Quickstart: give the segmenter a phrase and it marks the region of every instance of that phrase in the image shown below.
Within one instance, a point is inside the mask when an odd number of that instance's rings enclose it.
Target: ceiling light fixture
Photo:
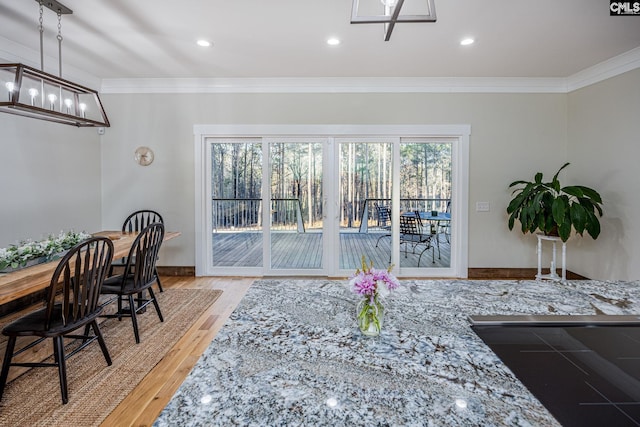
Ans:
[[[375,0],[352,0],[352,5],[351,24],[380,23],[384,23],[384,40],[388,41],[394,28],[396,23],[436,22],[436,16],[434,0],[421,0],[427,4],[425,14],[411,15],[401,15],[401,10],[406,1],[404,0],[380,0],[384,9],[382,15],[375,15],[359,16],[361,2],[365,7],[366,11],[373,10],[372,5],[367,3],[377,2]],[[411,4],[412,0],[405,0]],[[414,4],[419,0],[413,0]]]
[[[36,0],[40,6],[39,10],[40,54],[41,70],[19,63],[0,64],[0,84],[5,87],[6,91],[0,91],[0,112],[4,112],[28,117],[81,127],[110,127],[109,122],[99,97],[96,91],[66,80],[62,78],[62,47],[61,18],[63,14],[73,14],[72,10],[55,0]],[[59,77],[45,72],[44,71],[43,33],[43,5],[56,13],[58,17],[58,29]]]
[[[211,42],[208,42],[210,41],[203,39],[201,39],[196,42],[197,44],[198,45],[202,47],[207,47],[211,46]]]
[[[474,39],[472,38],[466,38],[462,40],[461,39],[460,43],[463,47],[464,46],[470,45],[474,43]]]
[[[335,38],[328,38],[326,42],[328,45],[335,46],[340,44],[342,42],[339,39]]]

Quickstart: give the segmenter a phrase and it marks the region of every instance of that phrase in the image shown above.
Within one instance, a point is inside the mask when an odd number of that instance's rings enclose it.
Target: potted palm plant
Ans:
[[[559,236],[563,242],[567,241],[573,230],[581,236],[585,231],[595,240],[600,233],[600,226],[599,217],[603,215],[601,195],[595,190],[584,186],[571,186],[561,187],[558,177],[559,173],[571,163],[565,163],[558,171],[550,182],[543,182],[543,176],[541,172],[536,173],[533,181],[518,180],[510,184],[509,188],[515,187],[512,193],[513,197],[507,208],[509,216],[508,226],[512,231],[516,218],[521,224],[522,233],[533,233],[538,230],[547,235]]]

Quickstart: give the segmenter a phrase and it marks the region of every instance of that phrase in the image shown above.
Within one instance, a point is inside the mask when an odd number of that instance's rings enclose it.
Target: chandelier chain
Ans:
[[[39,23],[38,27],[40,38],[40,56],[41,70],[44,71],[44,59],[43,34],[44,30],[43,21],[43,4],[42,0],[40,0],[39,3]]]
[[[59,58],[59,76],[62,77],[62,43],[63,39],[61,31],[62,26],[61,21],[62,14],[60,9],[59,11],[58,9],[57,17],[58,15],[58,31],[57,38],[58,42]]]
[[[38,28],[42,33],[43,29],[43,3],[41,0],[39,3],[39,24]]]
[[[58,18],[58,30],[57,39],[61,41],[63,39],[61,31],[62,26],[61,21],[62,14],[59,10],[57,14]]]
[[[80,127],[109,127],[110,125],[97,91],[62,78],[62,15],[69,15],[74,12],[57,0],[34,0],[39,6],[39,17],[36,23],[39,34],[40,50],[40,69],[21,63],[0,63],[0,73],[2,82],[8,96],[0,96],[0,113],[7,113],[40,120]],[[45,71],[44,62],[44,11],[45,7],[57,15],[58,20],[56,37],[58,42],[59,76]],[[48,23],[52,28],[46,30],[48,35],[56,32],[52,24]],[[48,58],[54,62],[53,54]]]

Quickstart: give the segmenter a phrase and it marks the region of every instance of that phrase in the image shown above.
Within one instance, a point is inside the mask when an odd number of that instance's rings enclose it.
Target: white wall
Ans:
[[[615,279],[634,280],[640,278],[640,223],[638,216],[640,208],[640,68],[568,94],[568,139],[569,161],[573,162],[567,169],[567,184],[583,184],[598,190],[604,198],[604,215],[601,220],[602,229],[600,237],[595,241],[588,237],[571,239],[568,246],[570,269],[591,278],[607,280]]]
[[[79,128],[16,116],[2,113],[0,120],[0,248],[28,239],[39,240],[53,234],[70,230],[92,232],[101,228],[101,202],[100,139],[95,129]]]
[[[511,195],[507,187],[512,180],[530,178],[539,169],[551,174],[566,160],[567,122],[567,94],[426,94],[168,94],[106,95],[102,97],[112,125],[102,139],[103,228],[118,228],[128,213],[138,208],[153,208],[163,213],[168,229],[181,231],[184,235],[164,245],[160,265],[191,266],[195,263],[194,208],[193,192],[194,180],[193,124],[470,124],[472,132],[470,142],[470,180],[469,267],[532,267],[536,265],[535,238],[507,229],[506,206]],[[133,159],[133,151],[140,145],[149,145],[156,153],[156,161],[149,167],[138,166]],[[475,201],[490,201],[492,210],[487,213],[475,213]]]

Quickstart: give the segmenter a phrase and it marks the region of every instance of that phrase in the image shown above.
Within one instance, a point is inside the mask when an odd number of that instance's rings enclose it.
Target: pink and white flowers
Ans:
[[[364,255],[362,258],[362,270],[358,269],[349,282],[351,289],[362,298],[357,307],[357,314],[358,326],[363,334],[369,336],[375,336],[379,335],[383,325],[384,309],[383,298],[393,290],[399,287],[400,284],[396,277],[390,272],[393,266],[390,266],[388,270],[380,270],[373,268],[373,263],[367,266]]]
[[[401,286],[398,280],[390,271],[393,266],[386,270],[378,269],[373,268],[373,263],[367,266],[364,255],[362,258],[362,270],[358,269],[355,274],[351,279],[349,284],[352,290],[359,295],[369,297],[372,303],[377,296],[385,297],[393,290]]]

